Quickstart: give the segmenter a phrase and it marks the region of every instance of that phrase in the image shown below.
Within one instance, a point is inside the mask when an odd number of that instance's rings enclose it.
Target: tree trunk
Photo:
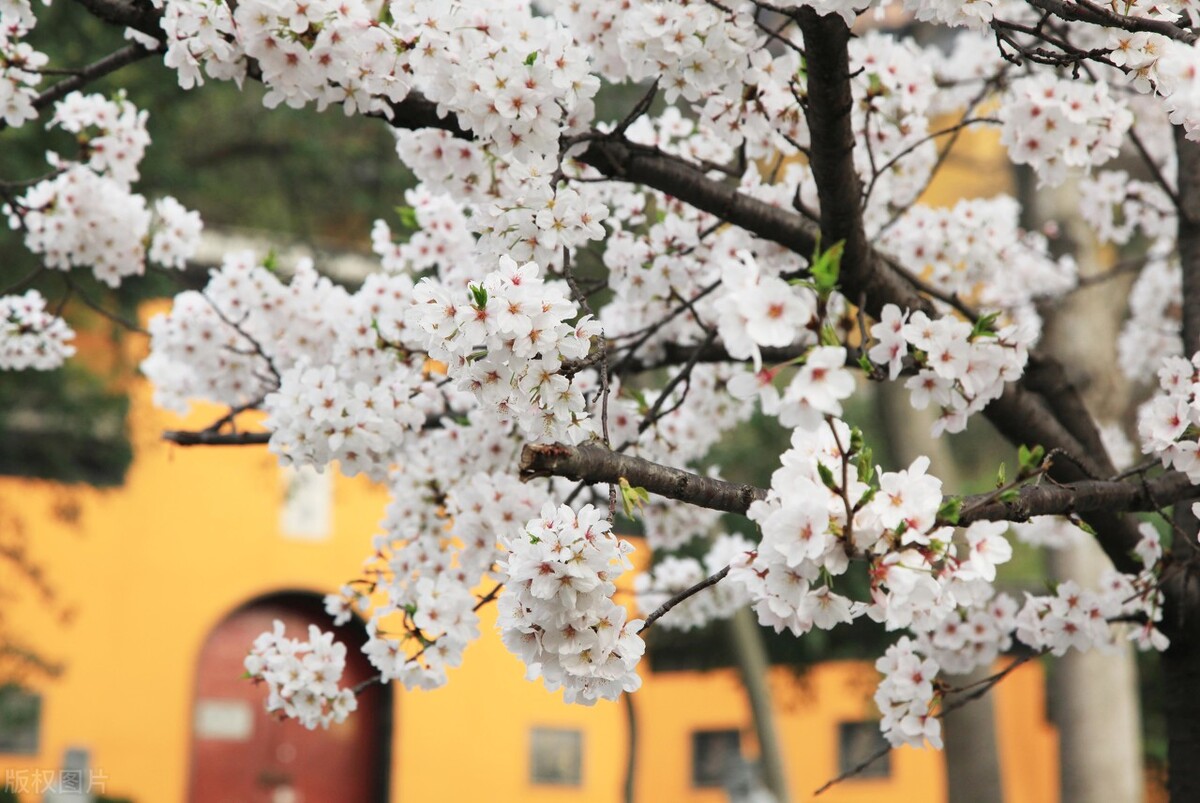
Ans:
[[[1144,797],[1144,784],[1136,660],[1128,643],[1122,643],[1115,654],[1071,651],[1057,660],[1049,679],[1049,704],[1051,718],[1059,728],[1061,800],[1066,803],[1138,803]],[[1073,579],[1085,588],[1098,586],[1100,574],[1112,566],[1096,542],[1085,541],[1067,548],[1053,551],[1050,557],[1051,575],[1060,580]]]
[[[1065,803],[1141,803],[1144,793],[1140,716],[1136,664],[1131,644],[1121,643],[1116,654],[1069,652],[1057,661],[1049,677],[1048,700],[1050,716],[1059,729],[1061,800]],[[1089,409],[1099,422],[1115,421],[1130,408],[1130,386],[1116,367],[1116,342],[1121,320],[1112,312],[1125,306],[1132,278],[1113,279],[1076,291],[1059,306],[1047,326],[1046,338],[1053,353],[1069,371],[1067,379],[1078,387]],[[1067,240],[1073,242],[1081,277],[1104,272],[1109,261],[1078,214],[1078,187],[1068,182],[1057,194],[1044,192],[1025,200],[1030,211],[1044,219],[1059,219]],[[1088,540],[1049,553],[1050,576],[1059,581],[1074,580],[1086,589],[1099,587],[1101,574],[1113,566],[1096,541]]]
[[[1177,603],[1173,608],[1164,612],[1163,631],[1172,640],[1169,649],[1160,657],[1168,746],[1168,789],[1171,803],[1192,803],[1200,800],[1200,578],[1195,577],[1195,566],[1200,557],[1200,546],[1195,538],[1199,524],[1188,503],[1175,507],[1173,522],[1176,532],[1172,546],[1172,561],[1164,572],[1162,580],[1165,593]]]
[[[996,736],[993,699],[989,694],[951,712],[943,721],[948,794],[948,803],[1004,803],[1003,790]],[[919,455],[927,455],[931,461],[930,473],[941,478],[948,489],[957,485],[957,468],[945,438],[932,438],[930,431],[933,421],[933,409],[916,410],[911,407],[906,390],[896,383],[881,383],[876,386],[877,409],[884,427],[888,447],[897,469],[905,467]],[[953,687],[962,688],[991,674],[991,667],[980,667],[976,671],[962,675],[948,675],[943,678]]]
[[[768,679],[769,661],[756,618],[751,609],[743,607],[729,621],[729,633],[742,682],[748,697],[760,750],[760,769],[763,781],[779,803],[788,803],[790,796],[781,743],[775,723]]]
[[[1164,685],[1164,703],[1166,710],[1168,745],[1169,791],[1171,803],[1193,803],[1200,800],[1200,657],[1195,644],[1189,640],[1174,643],[1161,657],[1162,676]]]

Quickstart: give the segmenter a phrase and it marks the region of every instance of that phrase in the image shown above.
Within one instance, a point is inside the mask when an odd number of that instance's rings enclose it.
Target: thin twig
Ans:
[[[682,602],[707,588],[717,584],[727,576],[732,566],[727,566],[719,571],[690,587],[679,592],[663,603],[645,619],[642,629],[643,632],[655,623],[660,618]]]

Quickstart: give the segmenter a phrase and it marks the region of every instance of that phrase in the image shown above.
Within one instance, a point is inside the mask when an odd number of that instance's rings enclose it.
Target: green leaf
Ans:
[[[1002,462],[998,469],[995,487],[998,488],[1006,484],[1006,465]]]
[[[867,447],[863,447],[859,452],[857,456],[857,476],[860,482],[869,484],[874,473],[873,453],[871,448]]]
[[[633,517],[635,510],[640,510],[643,505],[650,500],[649,494],[644,487],[632,487],[626,478],[622,477],[619,480],[619,487],[625,516],[629,519]]]
[[[865,374],[872,375],[875,373],[876,368],[865,352],[859,355],[858,364]]]
[[[952,524],[957,524],[960,516],[964,500],[960,497],[949,497],[944,500],[937,513],[937,518],[942,521]]]
[[[419,228],[419,224],[417,218],[416,213],[414,208],[410,206],[398,206],[395,209],[399,217],[402,227],[408,230],[415,230]]]
[[[840,263],[845,245],[845,241],[840,241],[824,251],[816,251],[812,259],[809,272],[818,291],[823,295],[827,295],[836,288],[840,272]]]
[[[538,56],[538,51],[533,51],[528,54],[523,63],[527,66],[533,66]]]
[[[998,496],[998,500],[1003,503],[1007,504],[1015,502],[1019,500],[1020,494],[1019,490],[1015,488],[1011,488],[1001,492]]]
[[[277,272],[279,269],[279,259],[278,252],[272,246],[262,260],[262,266],[267,270],[273,273]]]
[[[488,294],[485,288],[481,284],[477,285],[471,284],[469,288],[474,299],[474,306],[478,309],[484,309],[488,301]]]
[[[1042,464],[1045,458],[1045,451],[1044,447],[1037,445],[1031,448],[1021,444],[1018,449],[1018,458],[1021,471],[1024,474],[1032,473],[1038,470]]]
[[[824,485],[831,490],[837,491],[838,487],[831,469],[830,469],[822,463],[817,462],[817,467],[819,475]]]
[[[982,315],[975,323],[970,336],[971,340],[981,337],[996,337],[996,331],[995,324],[1000,314],[999,310]]]

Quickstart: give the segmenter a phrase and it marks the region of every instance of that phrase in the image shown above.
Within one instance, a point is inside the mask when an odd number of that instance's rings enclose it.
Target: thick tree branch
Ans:
[[[157,9],[147,0],[74,0],[94,16],[108,23],[123,27],[128,27],[160,40],[165,37],[160,25],[162,14],[161,10]]]
[[[1182,314],[1183,353],[1189,357],[1200,350],[1200,219],[1195,214],[1178,216],[1178,242],[1183,284]],[[1176,146],[1178,162],[1178,184],[1182,209],[1200,210],[1200,144],[1186,139],[1182,128],[1176,127]]]
[[[1024,521],[1033,516],[1050,515],[1084,515],[1098,511],[1150,512],[1179,501],[1200,498],[1200,486],[1192,485],[1186,475],[1172,471],[1145,482],[1133,480],[1117,481],[1084,480],[1065,485],[1046,483],[1021,488],[1017,499],[1007,503],[990,500],[991,494],[981,494],[965,497],[959,523],[965,525],[980,521]]]
[[[163,440],[182,446],[235,446],[258,445],[269,443],[271,432],[222,432],[210,430],[192,431],[175,431],[169,430],[162,433]]]
[[[851,87],[848,48],[850,30],[839,15],[819,16],[812,8],[798,9],[797,16],[808,56],[805,112],[810,132],[810,164],[820,200],[821,232],[825,248],[843,242],[841,281],[871,299],[887,294],[886,289],[876,286],[887,281],[890,273],[880,269],[870,257],[863,221],[862,186],[854,162],[855,135],[852,125],[853,96]]]
[[[649,493],[715,510],[744,514],[753,501],[765,498],[766,491],[751,485],[740,485],[703,476],[612,451],[595,442],[575,446],[556,444],[529,444],[524,447],[519,464],[519,473],[523,480],[546,476],[558,476],[590,484],[601,483],[616,484],[624,477],[632,486],[645,488]]]
[[[525,480],[545,476],[559,476],[589,484],[615,483],[623,478],[632,486],[645,488],[649,493],[710,509],[744,515],[752,502],[766,498],[767,490],[755,486],[727,482],[612,451],[596,442],[575,446],[560,444],[533,444],[524,446],[519,465],[520,476]],[[1145,512],[1158,510],[1177,502],[1200,498],[1200,486],[1192,485],[1185,474],[1171,470],[1151,480],[1082,480],[1068,484],[1045,482],[1020,488],[1017,499],[1007,503],[995,501],[993,493],[964,496],[960,524],[966,525],[979,521],[1025,521],[1034,515],[1086,515],[1094,513]],[[1118,561],[1118,568],[1136,569],[1131,560]]]
[[[1106,27],[1120,29],[1132,32],[1145,32],[1157,34],[1189,44],[1194,43],[1197,39],[1196,33],[1167,20],[1123,15],[1103,6],[1084,0],[1069,2],[1065,0],[1026,0],[1030,5],[1053,14],[1063,20],[1085,22]]]

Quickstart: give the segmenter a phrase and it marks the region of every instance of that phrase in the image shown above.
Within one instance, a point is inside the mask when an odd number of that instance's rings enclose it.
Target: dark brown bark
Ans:
[[[1175,534],[1171,556],[1163,577],[1163,588],[1166,599],[1162,628],[1172,644],[1161,658],[1168,737],[1169,790],[1172,803],[1189,803],[1200,799],[1200,688],[1200,548],[1197,543],[1197,522],[1188,505],[1177,505],[1174,514]],[[1193,212],[1179,216],[1178,241],[1183,287],[1182,310],[1183,353],[1190,356],[1200,350],[1200,223]],[[1200,210],[1200,144],[1186,140],[1181,129],[1177,127],[1178,189],[1182,211]]]
[[[161,28],[162,11],[154,7],[148,0],[74,0],[94,16],[108,23],[122,27],[128,27],[160,40],[164,38],[164,33]]]
[[[653,494],[715,510],[744,514],[753,501],[765,498],[767,490],[750,485],[730,483],[612,451],[597,442],[575,446],[560,444],[532,444],[524,447],[520,461],[520,474],[525,480],[541,476],[559,476],[591,484],[619,482],[622,478],[635,487],[641,487]],[[1063,485],[1047,482],[1018,489],[1015,501],[998,502],[991,493],[964,497],[960,523],[964,525],[979,521],[1022,521],[1037,515],[1091,514],[1098,511],[1129,512],[1156,510],[1178,501],[1200,497],[1200,488],[1191,484],[1184,474],[1169,472],[1145,482],[1137,477],[1116,481],[1085,480]],[[1133,568],[1127,556],[1123,563]]]
[[[1161,656],[1164,704],[1167,724],[1169,778],[1168,785],[1171,803],[1191,803],[1200,800],[1200,762],[1196,761],[1200,753],[1200,657],[1193,640],[1173,643],[1170,649]]]
[[[164,431],[162,436],[164,440],[182,446],[235,446],[258,445],[269,443],[270,432],[220,432],[208,430],[198,431]]]
[[[710,509],[744,514],[752,502],[765,497],[765,490],[749,485],[737,485],[654,463],[644,459],[614,452],[599,444],[591,443],[578,446],[559,444],[530,444],[523,448],[518,471],[524,480],[542,476],[559,476],[590,483],[616,483],[624,477],[632,486],[645,488],[649,493],[686,502]]]

